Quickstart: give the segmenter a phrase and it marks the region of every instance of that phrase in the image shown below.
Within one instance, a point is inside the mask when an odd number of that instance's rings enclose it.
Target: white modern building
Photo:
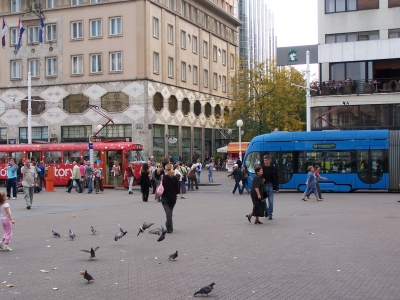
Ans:
[[[344,102],[349,104],[333,111],[324,117],[329,122],[321,121],[312,123],[312,129],[316,130],[334,128],[332,124],[342,129],[400,128],[400,4],[400,0],[318,0],[319,56],[319,65],[321,85],[319,93],[313,93],[312,102],[312,120],[316,120],[319,116]]]
[[[243,24],[239,28],[239,57],[248,62],[248,67],[252,68],[256,62],[264,62],[268,59],[274,59],[276,56],[276,39],[274,31],[274,16],[270,9],[267,8],[267,0],[235,0],[235,15]]]

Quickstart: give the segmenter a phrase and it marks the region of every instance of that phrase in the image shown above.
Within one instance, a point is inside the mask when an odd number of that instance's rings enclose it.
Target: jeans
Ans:
[[[93,182],[91,176],[90,176],[86,178],[86,184],[88,188],[88,193],[92,193],[92,184]]]
[[[165,224],[168,232],[172,232],[173,230],[173,222],[172,220],[173,210],[176,203],[176,198],[175,201],[172,203],[168,203],[168,199],[167,198],[163,196],[162,199],[162,204],[166,214],[166,219],[167,219]]]
[[[129,192],[132,192],[132,185],[134,177],[127,177],[128,184]]]
[[[44,174],[38,174],[39,180],[39,186],[41,187],[45,186],[43,187],[46,188],[46,183],[45,179]]]
[[[267,183],[269,184],[265,184],[265,190],[269,191],[268,192],[268,207],[266,201],[265,202],[265,214],[269,216],[267,217],[272,217],[273,213],[274,196],[273,185],[272,183]]]
[[[13,189],[13,196],[14,198],[17,197],[17,189],[16,185],[17,181],[16,177],[12,178],[7,179],[7,185],[6,189],[7,193],[7,198],[10,198],[11,188]]]
[[[250,191],[248,187],[248,179],[244,179],[246,180],[242,180],[242,191],[243,193],[245,188],[247,192],[250,193]]]
[[[200,183],[200,179],[201,171],[196,171],[197,177],[197,183]]]
[[[234,189],[232,192],[234,195],[234,192],[235,194],[237,187],[240,195],[243,193],[243,189],[240,188],[240,180],[235,180],[235,184]]]
[[[100,177],[95,177],[95,190],[97,194],[99,191],[99,190],[103,192],[102,180]]]
[[[73,181],[75,181],[79,189],[79,192],[82,193],[83,191],[82,186],[80,182],[80,179],[72,179],[69,187],[68,188],[68,193],[69,191],[70,193],[73,186]]]
[[[24,195],[24,197],[26,204],[27,208],[29,206],[32,206],[34,190],[34,187],[25,187],[24,185],[23,189],[25,197]]]
[[[209,169],[208,174],[208,182],[213,182],[212,170],[210,171]]]

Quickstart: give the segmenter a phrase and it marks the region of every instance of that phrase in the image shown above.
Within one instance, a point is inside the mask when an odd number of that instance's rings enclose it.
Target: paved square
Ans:
[[[400,299],[400,239],[399,194],[380,192],[337,194],[323,194],[324,200],[319,202],[312,198],[306,202],[301,201],[301,193],[283,192],[275,197],[274,220],[261,219],[263,225],[250,224],[245,217],[252,207],[249,195],[232,195],[233,180],[226,177],[227,173],[214,172],[214,181],[222,185],[200,186],[200,190],[186,194],[186,199],[178,199],[174,212],[174,233],[167,235],[164,241],[156,242],[158,236],[145,233],[136,236],[143,221],[154,222],[153,229],[165,223],[165,214],[160,203],[154,201],[151,194],[148,204],[143,202],[137,186],[132,196],[125,190],[106,190],[104,194],[69,194],[59,187],[55,193],[35,194],[32,210],[26,210],[21,193],[16,200],[10,200],[11,210],[16,222],[13,229],[13,238],[10,244],[11,252],[0,251],[0,297],[7,299],[189,299],[201,287],[215,281],[216,285],[209,297],[214,299]],[[119,230],[117,222],[129,233],[115,243],[114,236]],[[100,246],[96,253],[96,259],[90,260],[88,253],[78,251]],[[79,272],[86,269],[95,280],[88,285]],[[178,250],[180,254],[175,261],[169,261],[168,256]],[[69,228],[77,235],[73,242],[67,236]],[[57,230],[63,237],[53,239],[51,230]],[[97,229],[97,235],[91,234],[90,225]],[[206,181],[206,172],[202,172],[202,183]],[[11,289],[5,286],[13,283]]]

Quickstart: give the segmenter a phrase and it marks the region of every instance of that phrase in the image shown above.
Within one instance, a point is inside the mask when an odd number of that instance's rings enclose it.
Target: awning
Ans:
[[[219,153],[227,153],[227,150],[228,146],[223,146],[225,147],[218,148],[217,151]]]
[[[227,152],[230,153],[239,153],[239,143],[237,142],[232,142],[228,144],[227,148]],[[247,149],[249,142],[242,142],[241,145],[241,152],[244,153]]]

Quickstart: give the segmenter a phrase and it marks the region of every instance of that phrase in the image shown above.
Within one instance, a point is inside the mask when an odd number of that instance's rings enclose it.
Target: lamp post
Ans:
[[[28,114],[27,127],[28,135],[27,133],[28,139],[28,144],[32,144],[32,123],[31,118],[32,114],[31,97],[31,72],[28,72],[28,105],[27,112]]]
[[[236,123],[237,127],[238,125],[239,131],[239,158],[241,162],[242,160],[241,144],[241,127],[243,126],[243,122],[240,118]]]

